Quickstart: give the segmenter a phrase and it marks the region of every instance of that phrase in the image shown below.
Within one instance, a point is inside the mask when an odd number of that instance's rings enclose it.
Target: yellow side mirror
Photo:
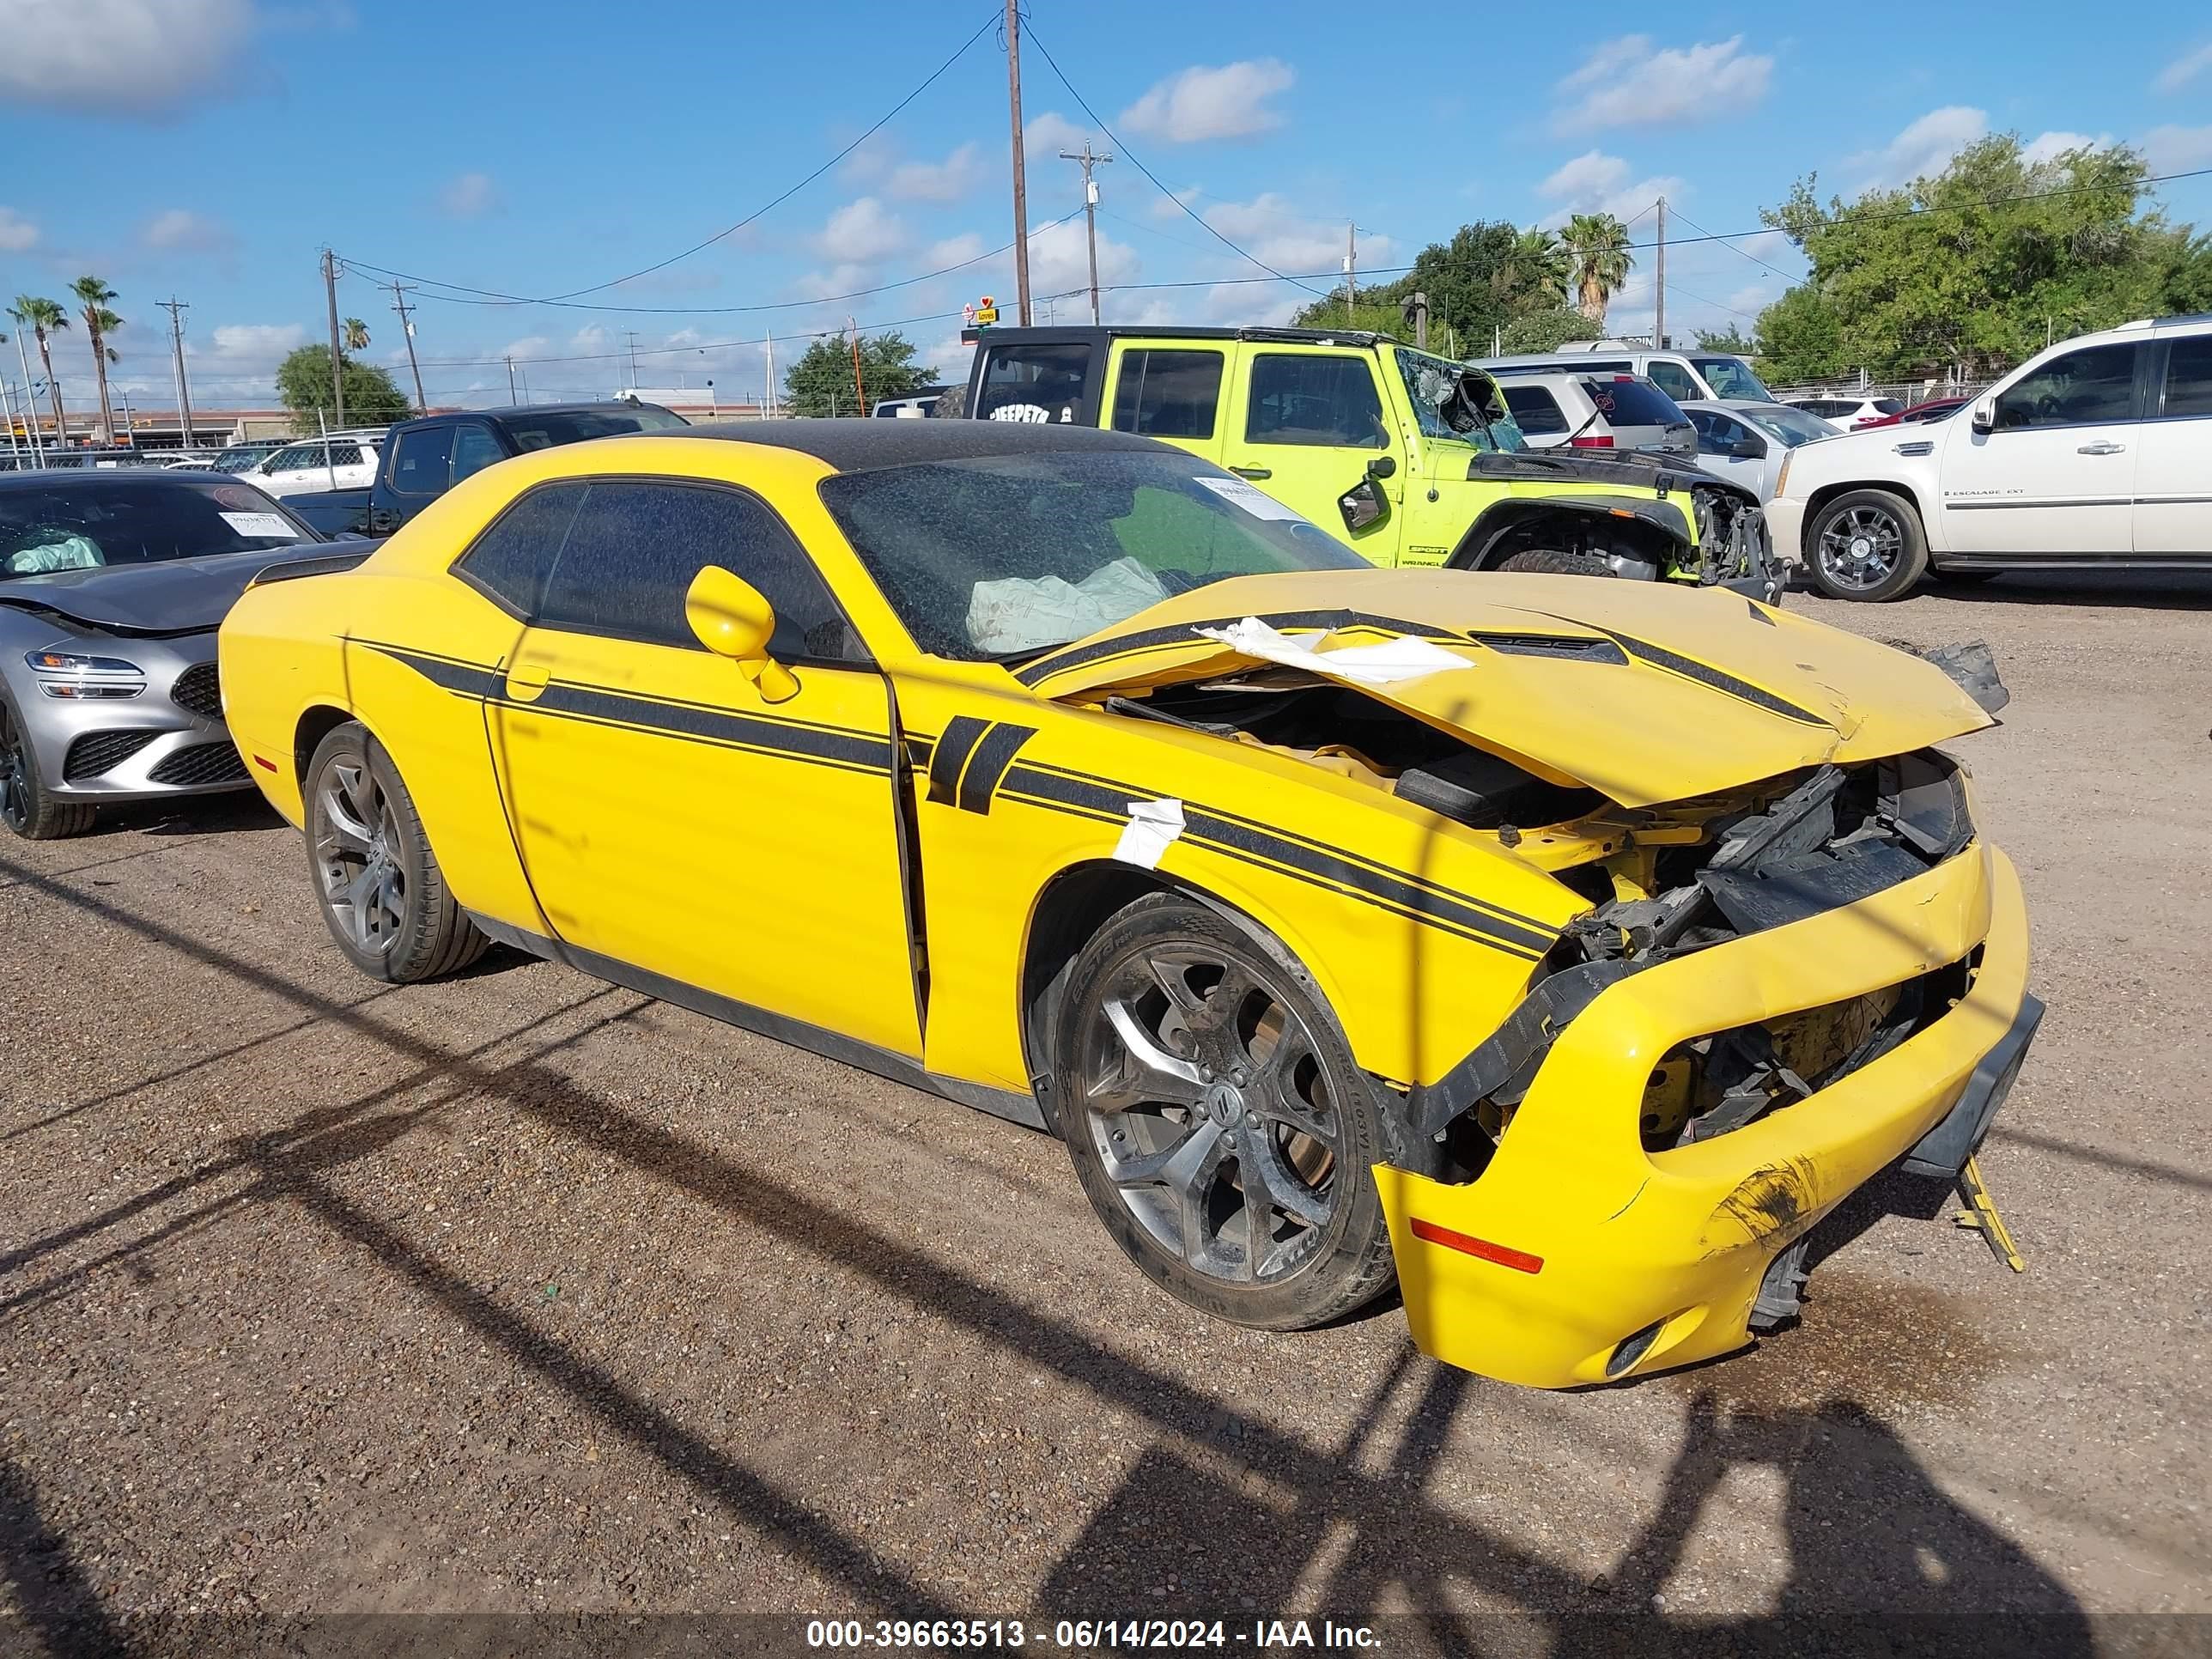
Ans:
[[[799,684],[791,671],[774,659],[768,649],[776,625],[772,606],[755,587],[725,568],[708,564],[695,574],[685,596],[685,618],[696,637],[709,650],[731,659],[769,703],[781,702],[796,694]]]

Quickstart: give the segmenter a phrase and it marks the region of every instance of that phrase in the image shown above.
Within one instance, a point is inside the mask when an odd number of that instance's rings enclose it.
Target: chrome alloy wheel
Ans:
[[[1346,1169],[1344,1117],[1330,1092],[1320,1051],[1304,1020],[1228,951],[1178,940],[1137,946],[1112,969],[1085,1016],[1076,1106],[1103,1170],[1132,1215],[1158,1244],[1205,1275],[1232,1284],[1270,1283],[1297,1272],[1324,1244],[1338,1200],[1338,1175]]]
[[[1905,528],[1893,513],[1876,506],[1861,503],[1837,514],[1822,527],[1815,552],[1822,574],[1838,588],[1866,592],[1880,586],[1895,574],[1905,554]]]
[[[323,901],[340,930],[363,952],[387,954],[404,924],[406,878],[396,852],[398,836],[390,800],[367,756],[345,754],[329,767],[313,800],[310,830]]]

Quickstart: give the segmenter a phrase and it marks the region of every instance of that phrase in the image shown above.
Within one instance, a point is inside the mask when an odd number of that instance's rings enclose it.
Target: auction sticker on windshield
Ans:
[[[247,538],[297,539],[297,531],[282,517],[273,513],[224,511],[218,515],[238,534]]]
[[[1194,482],[1255,516],[1264,520],[1300,521],[1302,514],[1242,479],[1199,475]]]

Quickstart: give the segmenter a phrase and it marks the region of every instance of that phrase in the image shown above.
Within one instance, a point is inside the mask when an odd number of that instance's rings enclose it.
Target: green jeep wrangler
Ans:
[[[1771,602],[1783,585],[1755,495],[1688,464],[1632,451],[1530,450],[1488,373],[1370,332],[1271,328],[994,327],[980,331],[970,382],[942,399],[939,414],[1100,426],[1164,440],[1237,473],[1344,540],[1375,564],[1545,571],[1719,584]]]

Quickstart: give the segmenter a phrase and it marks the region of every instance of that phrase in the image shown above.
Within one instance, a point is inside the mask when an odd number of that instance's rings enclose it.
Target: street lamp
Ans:
[[[714,395],[714,380],[709,377],[706,381],[706,387],[709,395],[710,421],[719,418]]]

